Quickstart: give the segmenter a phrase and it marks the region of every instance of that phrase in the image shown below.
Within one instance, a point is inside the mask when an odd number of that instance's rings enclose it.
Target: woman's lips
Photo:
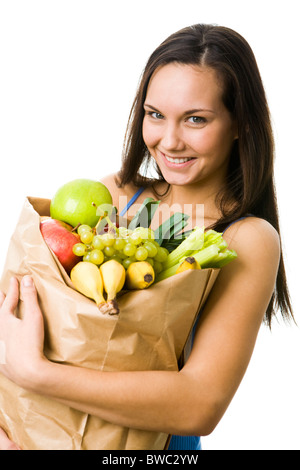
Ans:
[[[197,159],[194,157],[171,157],[161,152],[160,152],[162,156],[164,162],[166,166],[173,168],[181,168],[185,167],[189,165],[194,161]]]

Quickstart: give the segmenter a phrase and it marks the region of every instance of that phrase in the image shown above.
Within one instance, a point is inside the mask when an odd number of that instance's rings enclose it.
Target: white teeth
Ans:
[[[172,158],[165,155],[166,160],[172,163],[181,164],[186,162],[192,159],[193,158]]]

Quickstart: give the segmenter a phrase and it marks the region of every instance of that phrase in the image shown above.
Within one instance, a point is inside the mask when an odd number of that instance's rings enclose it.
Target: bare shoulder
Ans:
[[[113,203],[120,211],[124,207],[130,198],[134,195],[138,188],[137,188],[132,184],[125,185],[124,187],[120,187],[118,183],[118,175],[115,173],[106,176],[101,179],[101,182],[105,185],[112,195]]]
[[[252,321],[257,324],[261,323],[275,286],[280,258],[280,240],[277,232],[267,221],[254,217],[250,217],[234,224],[225,232],[224,236],[230,248],[237,252],[237,258],[221,269],[215,284],[209,297],[205,310],[210,318],[216,318],[218,323],[220,318],[235,322],[237,329],[238,325],[237,319],[241,314],[244,324],[248,322],[248,328]]]
[[[137,192],[141,188],[132,183],[132,182],[121,187],[118,182],[118,174],[111,174],[106,176],[101,179],[101,182],[107,187],[111,194],[113,199],[113,205],[117,207],[120,212],[129,202]],[[134,216],[136,212],[139,208],[144,199],[149,197],[157,199],[157,197],[153,190],[151,185],[144,187],[143,193],[138,194],[133,203],[130,207],[127,212],[126,216],[129,220]]]
[[[223,305],[221,309],[223,312],[228,308],[234,310],[233,304],[251,318],[255,317],[261,320],[274,289],[280,260],[280,240],[277,232],[270,223],[262,219],[254,217],[249,217],[232,225],[225,233],[224,236],[230,248],[237,252],[237,257],[233,262],[222,268],[218,277],[216,284],[216,289],[213,289],[212,298],[218,298],[218,303]]]
[[[116,173],[112,173],[112,174],[107,175],[100,180],[107,188],[110,192],[113,198],[114,199],[122,193],[122,189],[118,187],[118,177]]]
[[[239,257],[243,259],[245,263],[257,262],[259,261],[270,262],[277,267],[279,262],[280,254],[280,240],[278,232],[275,229],[270,223],[263,219],[255,217],[247,217],[247,218],[234,224],[225,232],[224,237],[229,245],[229,247],[236,250]]]

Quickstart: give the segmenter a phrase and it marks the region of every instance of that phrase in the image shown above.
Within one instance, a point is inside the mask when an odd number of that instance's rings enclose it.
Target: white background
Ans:
[[[26,195],[50,198],[63,183],[79,177],[98,179],[119,169],[124,134],[130,109],[141,72],[150,53],[170,34],[185,26],[199,22],[220,24],[236,29],[248,40],[254,50],[266,89],[272,115],[277,149],[276,176],[283,243],[289,282],[296,318],[300,323],[300,299],[297,276],[299,264],[299,213],[298,209],[299,167],[299,65],[298,6],[296,0],[207,1],[197,0],[118,0],[106,2],[102,0],[0,0],[0,149],[1,167],[0,196],[0,269],[2,269],[10,236],[15,226]],[[266,327],[262,327],[252,361],[244,380],[225,416],[214,432],[202,440],[204,449],[300,449],[300,384],[299,371],[300,343],[299,328],[274,323],[272,334]]]

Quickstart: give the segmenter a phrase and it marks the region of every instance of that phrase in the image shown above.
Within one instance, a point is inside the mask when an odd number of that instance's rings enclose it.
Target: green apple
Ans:
[[[50,208],[50,214],[53,219],[59,220],[69,224],[75,227],[79,224],[86,224],[92,227],[96,225],[100,217],[96,215],[97,207],[101,205],[112,205],[112,197],[106,186],[100,182],[87,179],[77,179],[67,183],[58,189],[51,201]]]

